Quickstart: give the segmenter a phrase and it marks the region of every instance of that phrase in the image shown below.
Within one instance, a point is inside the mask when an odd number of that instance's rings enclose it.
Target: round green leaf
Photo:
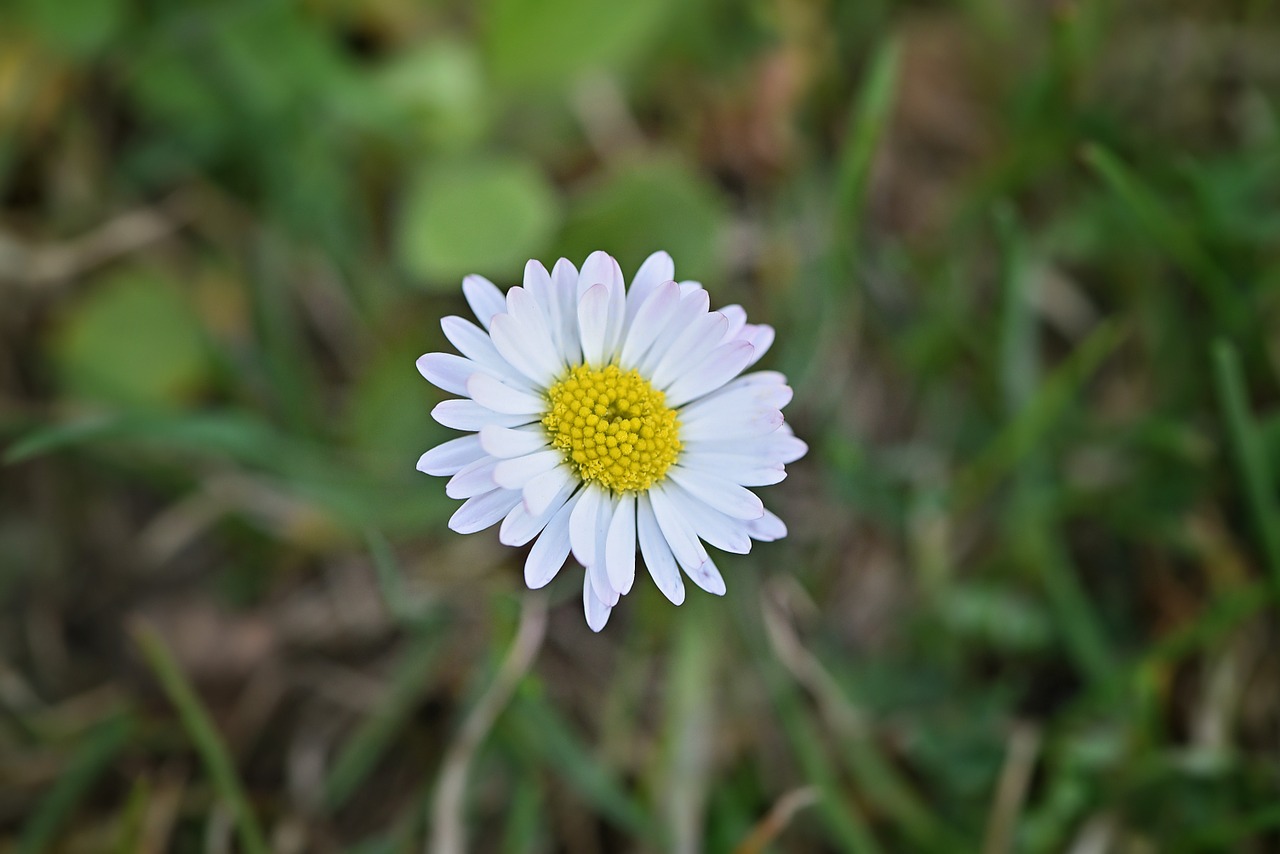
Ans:
[[[538,169],[520,160],[494,159],[436,164],[418,175],[412,182],[402,208],[399,223],[398,246],[401,261],[411,273],[429,282],[455,284],[457,279],[471,272],[503,277],[517,274],[526,260],[540,254],[560,222],[560,205],[556,193]]]
[[[723,202],[718,192],[699,176],[676,161],[659,160],[633,164],[573,200],[563,239],[564,253],[572,259],[582,259],[590,252],[600,248],[616,256],[625,271],[634,271],[649,253],[662,248],[674,257],[680,278],[714,279],[719,269],[717,247],[725,219]]]
[[[54,358],[64,387],[76,395],[120,404],[167,405],[179,402],[200,384],[207,366],[204,331],[190,304],[174,284],[151,273],[133,271],[120,274],[99,283],[74,307],[53,341]]]
[[[483,136],[488,124],[489,112],[481,62],[476,50],[469,43],[453,40],[441,40],[416,47],[393,59],[378,74],[377,83],[394,104],[411,119],[427,143],[454,151],[473,144]]]
[[[622,3],[611,0],[494,0],[486,33],[486,47],[492,69],[500,81],[519,87],[562,84],[581,74],[595,70],[614,70],[622,68],[643,54],[659,35],[676,4],[671,0],[631,0]]]

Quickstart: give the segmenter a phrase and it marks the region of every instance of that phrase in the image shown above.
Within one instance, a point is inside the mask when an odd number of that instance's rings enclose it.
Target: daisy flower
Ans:
[[[462,397],[440,402],[431,413],[441,425],[469,433],[424,453],[416,467],[427,474],[449,477],[446,495],[465,501],[448,523],[458,533],[475,533],[500,523],[499,540],[510,547],[533,543],[524,566],[529,588],[546,586],[572,555],[584,569],[583,596],[586,621],[597,632],[606,624],[614,604],[633,587],[637,549],[657,587],[677,606],[686,596],[680,571],[705,592],[723,596],[726,584],[703,543],[731,553],[748,553],[753,540],[770,541],[786,536],[786,525],[748,488],[775,484],[785,477],[784,465],[808,451],[785,423],[781,411],[793,395],[783,375],[769,370],[740,375],[766,352],[775,337],[771,326],[749,324],[740,305],[709,311],[709,295],[698,282],[674,282],[674,263],[666,252],[656,252],[643,263],[627,290],[619,264],[605,252],[594,252],[579,270],[561,258],[549,273],[537,260],[526,264],[523,283],[504,294],[489,280],[472,274],[463,280],[463,292],[480,325],[453,315],[442,320],[443,333],[462,355],[429,352],[416,361],[422,376],[444,391]]]

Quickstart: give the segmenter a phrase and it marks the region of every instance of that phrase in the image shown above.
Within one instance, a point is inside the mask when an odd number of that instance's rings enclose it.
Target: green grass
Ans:
[[[1273,3],[967,3],[640,1],[623,16],[591,0],[382,3],[135,4],[17,0],[0,17],[0,851],[240,850],[421,851],[434,836],[438,802],[475,851],[1059,852],[1105,832],[1113,850],[1266,852],[1280,847],[1276,614],[1280,575],[1280,74],[1280,13]],[[504,668],[525,601],[521,551],[449,532],[444,484],[414,471],[416,456],[450,435],[428,417],[440,397],[413,369],[418,354],[446,348],[438,318],[466,312],[458,279],[471,270],[512,286],[529,256],[551,263],[599,247],[617,254],[628,274],[650,250],[671,249],[678,271],[779,332],[763,367],[786,371],[797,393],[786,417],[813,450],[761,496],[791,527],[788,539],[720,558],[729,593],[670,606],[643,572],[601,635],[585,629],[577,569],[552,583],[547,632],[528,671]]]

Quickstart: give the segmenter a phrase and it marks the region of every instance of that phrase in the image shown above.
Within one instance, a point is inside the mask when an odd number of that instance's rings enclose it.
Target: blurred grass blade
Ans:
[[[103,415],[44,427],[29,433],[9,446],[4,452],[3,461],[7,464],[14,464],[63,448],[117,435],[122,431],[124,419],[119,416],[109,416]]]
[[[502,850],[505,854],[523,854],[527,852],[541,850],[539,842],[543,835],[545,800],[542,795],[540,781],[533,775],[526,774],[516,783],[510,806],[505,816]]]
[[[133,728],[131,718],[116,717],[101,724],[90,733],[39,804],[25,821],[17,851],[21,854],[32,854],[48,849],[61,831],[71,826],[71,818],[77,805],[86,793],[109,767],[127,743]]]
[[[398,661],[385,695],[368,717],[359,725],[340,751],[324,782],[323,797],[325,807],[331,811],[341,807],[364,781],[411,716],[422,693],[430,684],[441,649],[441,632],[438,626],[424,625],[412,639]]]
[[[890,40],[883,43],[869,63],[865,79],[851,110],[847,125],[845,142],[840,153],[836,184],[837,246],[853,238],[863,219],[866,203],[868,181],[873,158],[880,140],[888,125],[896,87],[899,62],[899,50],[897,41]]]
[[[1059,420],[1106,357],[1112,352],[1122,339],[1121,330],[1113,323],[1107,322],[1102,324],[1052,373],[1039,386],[1034,395],[1020,411],[957,478],[953,491],[953,503],[956,508],[966,508],[987,492],[1000,477],[1011,471],[1030,453],[1035,450],[1047,431]]]
[[[403,573],[398,565],[389,543],[379,530],[367,527],[364,533],[366,544],[370,554],[384,606],[399,624],[406,625],[419,621],[423,616],[410,600],[404,586]]]
[[[62,449],[107,440],[138,440],[173,448],[194,450],[214,455],[224,455],[244,461],[282,463],[298,455],[291,451],[287,442],[267,424],[251,416],[228,412],[204,414],[113,414],[92,416],[40,428],[14,443],[5,452],[4,461],[11,464]]]
[[[132,634],[145,660],[171,702],[175,707],[184,726],[205,767],[214,790],[231,811],[243,849],[248,854],[267,854],[269,849],[236,773],[234,763],[206,710],[157,631],[145,622],[138,621],[132,627]]]
[[[768,813],[753,827],[751,831],[733,850],[733,854],[763,854],[782,832],[797,813],[815,803],[818,798],[818,791],[813,786],[805,786],[800,788],[791,790],[778,799]]]
[[[1024,541],[1027,545],[1027,559],[1038,573],[1056,620],[1058,630],[1076,667],[1090,678],[1094,685],[1104,689],[1110,686],[1119,671],[1112,647],[1098,613],[1090,603],[1064,545],[1060,542],[1049,521],[1040,515],[1022,521]]]
[[[127,799],[116,819],[115,838],[111,847],[112,854],[132,854],[142,848],[146,812],[153,793],[150,778],[140,777],[134,782]]]
[[[784,588],[777,587],[772,594],[760,596],[764,628],[774,655],[790,674],[815,699],[819,711],[828,728],[837,734],[841,749],[839,756],[857,784],[872,802],[896,820],[904,835],[913,840],[918,850],[944,850],[956,848],[956,840],[947,840],[948,830],[930,812],[907,781],[883,755],[867,722],[865,712],[855,705],[832,675],[833,669],[802,644],[784,609],[775,600],[785,601]]]
[[[1012,205],[1006,201],[998,205],[994,215],[997,235],[1001,249],[1002,304],[1000,332],[1000,377],[1007,414],[1014,415],[1033,397],[1039,374],[1039,359],[1036,320],[1030,286],[1029,263],[1026,239]]]
[[[260,236],[246,280],[256,342],[256,361],[271,389],[270,404],[279,418],[298,436],[316,436],[324,421],[316,394],[321,385],[316,379],[314,365],[308,360],[300,314],[294,310],[294,300],[298,298],[287,284],[291,279],[287,265],[288,249],[278,236],[264,233]]]
[[[842,850],[854,854],[882,851],[852,795],[841,791],[829,740],[819,733],[812,719],[805,711],[797,690],[786,676],[775,670],[771,693],[778,716],[806,781],[817,788],[819,812]]]
[[[1280,510],[1277,506],[1274,484],[1270,482],[1268,459],[1249,409],[1246,384],[1237,350],[1229,341],[1218,339],[1213,346],[1214,375],[1221,407],[1224,413],[1240,476],[1276,594],[1280,596]]]
[[[649,813],[581,743],[572,726],[541,695],[527,690],[517,695],[502,723],[514,736],[521,749],[536,756],[562,776],[568,786],[607,819],[640,839],[651,840],[656,836],[654,820]]]
[[[466,792],[471,765],[497,720],[528,673],[545,639],[549,604],[545,592],[533,591],[521,597],[520,621],[514,638],[490,683],[468,712],[445,754],[430,809],[431,826],[428,850],[436,854],[460,854],[467,850]]]
[[[1169,256],[1200,288],[1207,302],[1221,321],[1233,326],[1238,319],[1239,306],[1232,292],[1231,280],[1201,246],[1198,238],[1189,227],[1169,210],[1168,206],[1144,180],[1115,155],[1095,142],[1085,146],[1084,159],[1135,218],[1139,226],[1159,249]]]
[[[664,797],[664,809],[671,831],[669,843],[672,854],[688,854],[701,850],[705,821],[704,811],[709,787],[712,733],[717,714],[714,706],[717,695],[716,652],[721,646],[716,642],[723,630],[723,613],[719,607],[705,608],[706,602],[691,603],[697,611],[682,620],[676,638],[668,677],[670,686],[665,723],[666,756],[662,776],[657,787]]]
[[[1206,606],[1195,619],[1156,642],[1145,654],[1149,662],[1177,661],[1197,651],[1221,643],[1223,638],[1267,606],[1275,595],[1269,583],[1257,582],[1219,596]]]

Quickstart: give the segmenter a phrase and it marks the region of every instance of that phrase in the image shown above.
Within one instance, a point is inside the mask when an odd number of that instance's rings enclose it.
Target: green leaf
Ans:
[[[600,815],[640,839],[652,838],[657,832],[656,825],[640,801],[617,778],[613,770],[595,756],[582,742],[573,724],[560,713],[555,706],[533,691],[527,689],[517,694],[502,719],[502,725],[508,728],[522,750],[527,752],[526,762],[546,765],[572,790]]]
[[[134,727],[132,719],[125,717],[116,717],[103,722],[83,737],[80,747],[37,806],[25,820],[18,852],[25,854],[46,850],[59,834],[68,828],[77,805],[101,776],[110,770],[114,761],[126,745]]]
[[[201,759],[214,791],[230,810],[243,850],[252,854],[266,854],[268,847],[252,807],[236,772],[234,760],[205,707],[158,632],[146,623],[138,622],[132,627],[133,638],[149,667],[178,713],[184,728]]]
[[[429,282],[456,287],[456,280],[470,272],[502,277],[518,275],[525,260],[540,255],[560,222],[560,204],[554,190],[537,167],[523,160],[496,158],[440,162],[422,171],[412,181],[400,213],[398,246],[401,262],[414,275]]]
[[[485,44],[491,68],[500,81],[518,86],[556,85],[591,71],[621,69],[643,55],[656,39],[675,5],[674,0],[632,0],[623,4],[605,0],[493,0]]]
[[[344,743],[326,777],[323,788],[324,803],[331,811],[340,808],[368,778],[397,736],[411,718],[414,710],[428,686],[441,654],[443,633],[437,625],[423,623],[406,645],[391,676],[386,692]]]
[[[190,304],[174,284],[148,272],[130,271],[112,277],[93,288],[81,302],[72,306],[71,313],[51,344],[63,385],[78,396],[112,403],[150,407],[178,404],[198,387],[205,374],[207,363],[203,329]]]
[[[480,58],[472,45],[456,40],[440,40],[415,47],[389,62],[378,75],[377,83],[395,106],[407,114],[426,142],[446,148],[457,148],[478,142],[488,125],[486,90]]]
[[[598,248],[615,255],[628,275],[651,253],[663,248],[674,257],[679,278],[714,279],[719,269],[718,245],[725,219],[725,203],[716,190],[683,164],[667,158],[630,164],[574,200],[562,243],[564,255],[579,261]]]
[[[122,0],[61,0],[57,4],[38,0],[21,0],[16,6],[17,23],[27,26],[50,47],[75,58],[87,58],[100,51],[116,38],[126,20],[126,8]]]
[[[1275,496],[1274,484],[1270,481],[1266,449],[1249,406],[1247,387],[1237,348],[1224,338],[1214,341],[1212,353],[1217,389],[1239,473],[1267,565],[1271,572],[1275,590],[1280,593],[1280,511]]]
[[[836,184],[837,220],[845,234],[862,222],[872,161],[882,135],[889,123],[897,83],[899,50],[896,41],[889,40],[881,45],[872,59],[857,97],[850,111],[846,138],[840,154]]]
[[[939,601],[941,616],[951,630],[963,638],[991,644],[1000,650],[1027,651],[1042,649],[1051,640],[1052,628],[1049,616],[1036,602],[1008,589],[974,582],[953,584]]]
[[[360,459],[371,471],[387,475],[413,468],[413,461],[427,449],[456,435],[435,423],[430,416],[430,410],[436,399],[432,389],[413,366],[423,348],[410,349],[400,346],[393,346],[369,366],[352,388],[344,416],[347,436]]]

